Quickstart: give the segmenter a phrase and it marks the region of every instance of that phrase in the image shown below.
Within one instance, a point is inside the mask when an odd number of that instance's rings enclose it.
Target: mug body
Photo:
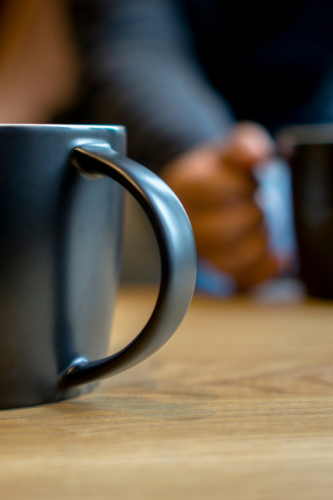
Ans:
[[[71,162],[71,152],[74,147],[105,141],[120,153],[124,153],[125,132],[122,127],[29,125],[0,126],[0,333],[0,408],[12,408],[57,401],[88,392],[95,384],[65,389],[59,383],[60,375],[74,359],[81,356],[92,360],[105,357],[108,348],[112,317],[119,275],[123,201],[123,188],[111,179],[82,175]]]
[[[292,168],[293,190],[293,200],[296,232],[300,259],[300,275],[306,286],[309,294],[318,298],[333,299],[333,125],[315,125],[313,126],[297,126],[286,129],[280,137],[284,146],[290,147],[291,155],[289,160]]]

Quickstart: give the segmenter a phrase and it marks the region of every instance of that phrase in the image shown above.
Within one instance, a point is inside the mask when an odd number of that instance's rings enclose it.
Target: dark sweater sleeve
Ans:
[[[156,171],[173,158],[200,143],[213,140],[225,134],[233,120],[231,112],[226,102],[211,85],[193,55],[194,51],[190,32],[182,16],[177,3],[173,0],[82,0],[74,0],[73,4],[78,38],[81,44],[84,64],[84,79],[88,84],[93,120],[100,123],[121,124],[127,127],[129,156]]]

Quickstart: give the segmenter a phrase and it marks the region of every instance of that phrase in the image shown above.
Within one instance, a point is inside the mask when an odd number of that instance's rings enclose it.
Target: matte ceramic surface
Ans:
[[[0,408],[10,408],[45,403],[76,396],[90,390],[96,380],[123,370],[139,362],[157,350],[174,332],[184,317],[192,296],[195,276],[195,249],[192,231],[186,215],[179,202],[168,187],[154,174],[123,156],[125,131],[121,127],[58,126],[0,126]],[[161,253],[162,271],[161,290],[156,308],[146,327],[128,347],[110,358],[104,358],[107,352],[119,274],[122,224],[123,190],[121,184],[128,188],[146,210],[156,233]]]

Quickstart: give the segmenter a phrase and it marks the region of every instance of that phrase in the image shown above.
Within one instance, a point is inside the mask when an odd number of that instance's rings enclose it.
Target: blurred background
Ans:
[[[126,126],[128,133],[128,156],[158,173],[174,191],[184,205],[193,227],[199,256],[197,289],[219,296],[250,290],[272,280],[289,277],[297,273],[297,251],[294,235],[290,173],[286,163],[279,153],[275,138],[280,129],[293,124],[333,123],[333,30],[333,5],[323,0],[282,0],[269,6],[260,1],[170,0],[0,0],[0,123],[50,123],[119,124]],[[128,283],[153,283],[159,280],[159,259],[154,235],[141,210],[128,194],[126,200],[122,281]]]
[[[160,258],[155,235],[145,213],[136,200],[127,192],[125,198],[123,245],[122,269],[121,282],[127,284],[137,284],[141,283],[148,284],[155,284],[159,283],[160,275]]]

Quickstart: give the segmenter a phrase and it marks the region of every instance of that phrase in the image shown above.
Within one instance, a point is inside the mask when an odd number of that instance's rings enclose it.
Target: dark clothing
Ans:
[[[84,120],[102,123],[118,123],[127,126],[129,142],[129,156],[155,170],[179,154],[201,142],[215,139],[224,135],[233,121],[246,119],[258,121],[274,132],[278,127],[292,123],[333,122],[333,2],[329,0],[281,0],[274,2],[235,0],[71,0],[74,24],[85,62],[83,80],[86,85]]]

